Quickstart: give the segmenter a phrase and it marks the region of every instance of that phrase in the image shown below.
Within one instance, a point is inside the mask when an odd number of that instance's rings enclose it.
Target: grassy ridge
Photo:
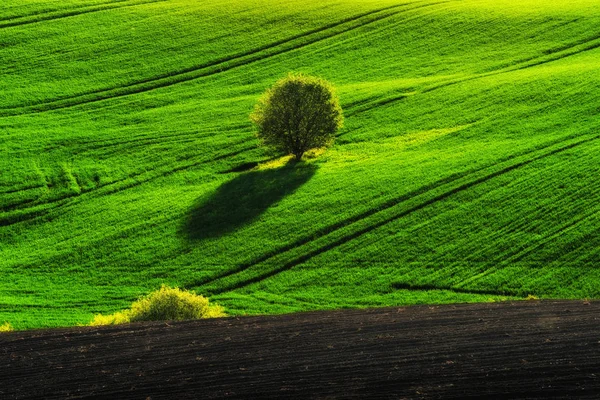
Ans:
[[[93,313],[111,313],[165,283],[197,290],[224,305],[230,314],[271,313],[311,309],[482,300],[527,297],[597,297],[598,160],[600,61],[600,16],[594,1],[579,0],[569,6],[557,1],[380,1],[346,0],[322,2],[162,1],[61,1],[19,1],[0,13],[0,147],[7,156],[0,159],[0,317],[17,328],[64,325],[88,321]],[[292,70],[324,76],[338,87],[347,119],[334,149],[294,167],[257,148],[247,116],[258,96],[279,77]],[[249,172],[238,167],[263,163]]]

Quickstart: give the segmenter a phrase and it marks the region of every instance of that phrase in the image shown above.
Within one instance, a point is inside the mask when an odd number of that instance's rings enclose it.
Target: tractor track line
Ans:
[[[201,286],[239,273],[255,265],[266,261],[280,254],[302,246],[315,239],[315,237],[323,237],[335,231],[346,227],[369,217],[379,212],[384,211],[403,202],[436,189],[444,185],[452,183],[495,166],[526,155],[541,151],[576,138],[576,136],[569,136],[564,138],[547,143],[532,149],[503,158],[492,164],[450,175],[398,197],[389,200],[380,205],[375,209],[371,209],[352,217],[318,230],[309,237],[300,239],[290,244],[277,249],[249,262],[244,263],[233,270],[228,271],[213,277],[198,281],[188,287]]]
[[[0,22],[12,21],[15,20],[28,18],[32,18],[36,16],[41,16],[46,14],[64,12],[74,11],[86,8],[103,6],[108,5],[116,5],[116,4],[130,1],[132,0],[115,0],[111,1],[107,1],[76,6],[55,9],[45,10],[34,12],[28,14],[3,17],[0,17]]]
[[[0,227],[12,225],[23,222],[28,222],[41,217],[57,217],[56,211],[63,206],[70,206],[78,204],[83,200],[87,200],[90,196],[95,197],[109,195],[133,188],[152,181],[158,179],[168,176],[186,169],[192,168],[238,155],[246,152],[256,147],[248,147],[238,150],[209,159],[180,165],[162,172],[156,173],[156,169],[150,172],[146,171],[128,176],[127,177],[97,188],[84,191],[78,194],[74,194],[37,205],[35,207],[41,207],[46,206],[50,209],[34,210],[27,212],[27,209],[22,209],[23,213],[16,215],[0,215]],[[131,182],[127,182],[140,177],[144,178]],[[150,174],[154,172],[151,176],[144,177],[144,175]]]
[[[489,273],[493,273],[492,269],[499,270],[503,267],[523,259],[526,255],[555,238],[559,236],[566,231],[570,231],[574,227],[597,214],[599,212],[596,207],[594,210],[572,218],[568,223],[563,224],[557,229],[551,232],[544,233],[544,236],[534,243],[528,246],[515,249],[509,254],[500,254],[501,260],[497,262],[493,260],[489,261]],[[527,221],[521,220],[506,226],[501,230],[479,239],[483,243],[489,243],[492,241],[498,241],[501,237],[507,238],[514,232],[516,232],[528,225]],[[481,259],[488,249],[480,247],[478,251],[470,254],[468,259]],[[569,193],[573,198],[577,198],[579,191]],[[564,165],[570,161],[564,161],[566,162],[554,164],[553,167]],[[438,259],[430,261],[437,263],[444,262]],[[594,192],[597,194],[598,190]]]
[[[503,225],[502,229],[496,230],[490,234],[479,237],[478,240],[483,245],[477,246],[477,250],[470,251],[468,256],[463,260],[466,262],[472,262],[486,258],[485,254],[489,249],[484,246],[483,243],[501,243],[503,239],[510,237],[514,232],[518,232],[528,226],[528,221],[525,219],[517,219],[508,224]],[[484,195],[473,200],[473,203],[481,201],[487,196],[491,195],[498,190],[504,190],[505,188],[514,184],[520,185],[525,183],[530,179],[539,179],[540,172],[534,172],[527,175],[525,180],[512,181],[502,185],[498,185]],[[427,261],[438,264],[447,262],[448,258],[453,257],[452,254],[444,254]],[[503,197],[503,201],[498,202],[496,207],[498,211],[506,210],[503,207],[511,203],[509,199]],[[553,164],[553,167],[555,167],[567,164],[570,161],[565,161]],[[542,191],[546,186],[537,184],[536,189]],[[445,212],[437,215],[434,219],[428,220],[428,223],[433,220],[443,216]],[[491,265],[497,262],[494,260],[490,260],[486,263]],[[463,232],[459,232],[454,234],[458,236]],[[475,244],[471,240],[470,244]],[[535,214],[530,216],[534,218]],[[502,254],[500,257],[505,258]],[[448,210],[450,213],[452,210]]]
[[[600,213],[599,209],[577,218],[562,226],[556,231],[537,242],[513,254],[503,261],[498,263],[499,265],[491,267],[465,281],[465,283],[473,282],[500,271],[505,267],[511,264],[522,260],[526,256],[538,248],[550,242],[564,233],[576,228],[581,223]],[[584,269],[580,265],[577,269]]]
[[[38,185],[36,186],[28,186],[20,188],[12,189],[8,189],[10,190],[0,192],[0,195],[8,195],[13,194],[24,191],[32,190],[36,189],[43,188],[43,185]]]
[[[75,194],[50,201],[33,205],[40,206],[49,204],[81,195],[85,193],[91,193],[122,182],[142,175],[149,172],[145,171],[138,174],[133,174],[126,177],[98,187],[82,191],[79,195]],[[231,156],[235,156],[254,149],[254,147],[246,147],[245,149],[219,156],[211,160],[207,160],[202,163],[207,163],[213,161],[218,161]],[[140,135],[139,139],[127,140],[115,145],[125,144],[128,147],[144,145],[137,143],[141,140],[150,140],[149,135]],[[21,208],[20,205],[28,204],[33,201],[28,201],[22,203],[16,204],[2,208],[0,208],[0,212],[14,212],[20,209],[23,211],[28,208]],[[175,137],[180,141],[186,139],[184,138],[193,135],[193,132],[189,131],[181,134],[171,135],[163,135],[164,138]],[[108,144],[101,144],[90,149],[95,150],[111,146]],[[233,144],[237,145],[249,143],[250,140],[244,139]],[[211,132],[206,131],[204,135],[197,137],[200,139],[210,136]],[[43,186],[35,186],[22,190],[30,190],[43,188]],[[5,194],[9,194],[21,191],[17,189],[12,191],[0,193],[0,195]],[[235,131],[241,128],[233,126],[230,131]],[[88,148],[82,148],[79,152],[86,152]],[[0,226],[2,226],[2,218],[0,215]],[[184,136],[183,139],[179,136]],[[190,141],[195,139],[190,138]],[[3,218],[9,218],[7,216]]]
[[[600,213],[600,210],[597,209],[582,216],[575,218],[562,226],[554,232],[548,235],[541,240],[523,249],[517,253],[509,257],[509,259],[504,263],[508,265],[508,261],[513,262],[517,262],[522,260],[526,256],[538,248],[545,245],[555,239],[561,236],[565,233],[574,229],[579,225],[584,222],[596,216]]]
[[[397,15],[403,12],[408,12],[421,8],[446,3],[447,1],[430,3],[400,11],[392,11],[357,24],[332,33],[326,32],[336,27],[387,11],[392,8],[404,7],[411,4],[402,4],[365,13],[283,40],[240,54],[227,57],[197,66],[157,76],[115,88],[103,89],[82,94],[30,105],[4,108],[0,109],[0,117],[18,116],[67,108],[148,92],[154,90],[211,76],[306,47],[316,43],[324,41]],[[318,33],[327,33],[321,37],[310,38],[305,42],[282,48],[278,48],[298,39],[307,38]]]
[[[15,20],[18,18],[14,18],[5,22],[0,21],[0,29],[14,27],[18,27],[31,24],[56,20],[97,12],[141,5],[145,5],[155,3],[164,2],[169,0],[145,0],[141,1],[128,3],[127,1],[121,1],[117,3],[105,3],[95,6],[91,6],[88,8],[81,8],[68,11],[61,11],[51,12],[45,15],[39,14],[33,17],[20,17],[24,20]]]
[[[600,34],[597,34],[578,40],[565,45],[543,50],[542,55],[529,57],[518,60],[512,63],[502,64],[486,73],[492,73],[505,70],[505,69],[516,68],[516,70],[527,68],[532,66],[539,65],[538,61],[546,57],[555,57],[556,55],[560,55],[558,58],[544,61],[542,63],[548,62],[563,58],[567,56],[576,54],[587,50],[576,51],[573,53],[569,53],[573,51],[576,47],[584,45],[594,45],[594,42],[600,39]],[[567,53],[569,54],[559,54],[561,53]]]
[[[563,233],[570,230],[575,226],[597,214],[600,211],[596,210],[573,218],[567,223],[562,225],[554,231],[546,232],[543,237],[526,247],[517,248],[500,255],[501,260],[492,264],[496,265],[504,264],[507,265],[520,260],[531,252],[554,238],[558,237]],[[508,225],[506,230],[501,230],[495,235],[488,236],[481,240],[484,243],[489,243],[490,240],[499,240],[499,238],[508,238],[521,230],[526,228],[529,224],[525,219],[515,224]],[[482,247],[479,252],[471,255],[471,257],[480,258],[488,249]],[[572,197],[577,197],[578,192],[574,192]],[[532,218],[536,217],[535,213]],[[595,194],[599,194],[597,190]]]
[[[430,291],[434,290],[449,291],[456,293],[465,294],[485,295],[498,296],[523,297],[516,292],[504,291],[483,290],[473,289],[453,288],[455,287],[428,285],[416,285],[405,283],[396,282],[398,283],[392,283],[391,286],[396,290],[423,291]]]
[[[155,141],[162,143],[172,143],[179,140],[190,139],[204,139],[213,136],[217,133],[228,132],[245,131],[249,130],[248,124],[240,124],[229,126],[207,128],[198,130],[176,131],[160,131],[165,134],[158,135],[142,134],[130,136],[126,139],[122,139],[118,137],[85,141],[79,140],[73,142],[63,142],[57,141],[54,146],[46,146],[43,151],[50,151],[56,149],[61,149],[67,146],[80,151],[91,151],[115,146],[128,145],[140,143],[149,144]]]
[[[547,50],[545,55],[519,60],[512,64],[499,67],[501,68],[463,78],[456,79],[443,82],[425,88],[417,92],[403,94],[383,100],[378,100],[361,102],[359,109],[348,114],[348,116],[366,112],[377,107],[403,100],[412,95],[429,93],[436,90],[463,83],[492,76],[523,70],[563,59],[596,49],[600,47],[600,35],[597,35],[578,41],[570,45],[562,47],[555,51]],[[584,47],[580,49],[575,49],[580,46]]]
[[[365,234],[424,208],[437,202],[444,200],[453,195],[485,182],[542,159],[557,154],[598,139],[600,135],[599,135],[566,145],[537,156],[516,163],[503,168],[499,170],[453,188],[397,214],[351,233],[347,234],[332,242],[324,245],[303,255],[299,256],[283,265],[268,272],[227,287],[208,292],[212,295],[223,293],[229,291],[236,290],[269,278],[305,262],[319,255],[342,245]],[[372,213],[372,215],[386,210],[380,208]],[[238,273],[251,269],[249,268],[258,264],[253,264]],[[213,284],[216,280],[209,282]],[[312,238],[306,241],[311,242]],[[319,238],[324,238],[328,235]]]
[[[23,109],[57,103],[63,101],[74,100],[86,96],[101,94],[114,91],[132,88],[137,86],[175,77],[186,74],[200,71],[208,68],[215,67],[228,62],[234,61],[258,54],[289,43],[299,39],[305,38],[315,34],[322,33],[347,23],[352,22],[371,15],[385,11],[392,7],[388,7],[361,14],[341,20],[335,23],[326,25],[300,34],[265,45],[246,52],[236,54],[211,61],[195,66],[169,72],[145,79],[143,79],[124,85],[110,88],[94,90],[73,96],[62,97],[47,101],[21,106],[1,108],[0,112],[3,111]],[[112,97],[108,97],[97,100],[90,100],[90,102],[108,99]],[[86,103],[73,103],[74,106]],[[137,93],[133,91],[131,94]]]

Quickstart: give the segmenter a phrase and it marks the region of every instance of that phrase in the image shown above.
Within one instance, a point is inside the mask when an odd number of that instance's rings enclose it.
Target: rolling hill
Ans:
[[[595,0],[438,0],[329,0],[325,1],[159,0],[8,0],[0,12],[0,275],[0,323],[7,320],[16,328],[56,327],[88,322],[94,313],[114,312],[164,283],[198,291],[224,306],[231,315],[282,313],[307,310],[519,299],[532,295],[542,298],[596,298],[600,296],[600,180],[600,11]],[[297,165],[258,147],[248,116],[261,93],[290,70],[320,76],[335,84],[347,119],[333,147],[324,153],[316,152]]]

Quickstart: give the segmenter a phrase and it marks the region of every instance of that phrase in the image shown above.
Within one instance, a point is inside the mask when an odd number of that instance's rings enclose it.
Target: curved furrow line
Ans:
[[[517,292],[512,291],[500,290],[487,290],[469,289],[446,286],[424,285],[413,285],[413,284],[397,282],[398,283],[392,283],[392,288],[396,290],[425,291],[430,291],[434,290],[447,291],[463,294],[471,294],[482,295],[499,296],[520,297],[524,297],[523,295]]]
[[[95,188],[84,190],[78,194],[73,194],[58,198],[39,204],[34,204],[24,209],[19,206],[30,204],[36,202],[30,200],[17,204],[13,204],[0,210],[0,226],[9,226],[17,223],[30,221],[46,215],[51,211],[66,205],[72,205],[78,203],[84,195],[97,192],[100,195],[107,195],[138,186],[156,179],[164,177],[180,171],[186,169],[236,156],[256,149],[256,146],[252,145],[239,150],[234,151],[208,160],[180,165],[174,169],[170,169],[163,173],[146,177],[142,179],[138,178],[150,174],[157,169],[150,171],[143,171]],[[248,144],[254,140],[244,139],[235,144]],[[109,187],[115,187],[122,184],[118,189],[112,189],[102,193],[102,191]],[[239,129],[241,126],[233,125],[231,130]],[[136,181],[128,185],[127,183],[133,179]],[[35,189],[40,187],[33,187],[29,189]],[[72,202],[76,198],[78,202]],[[49,206],[51,208],[40,209]],[[107,146],[103,145],[99,147]]]
[[[551,231],[545,234],[544,237],[536,241],[532,240],[526,247],[516,248],[512,248],[500,256],[500,260],[489,263],[494,266],[502,267],[521,260],[536,249],[548,242],[564,234],[593,216],[599,212],[596,207],[596,211],[591,212],[575,218],[565,224],[559,225],[557,229]],[[510,237],[513,233],[526,228],[531,224],[526,218],[522,220],[508,226],[509,230],[500,230],[498,237],[504,233],[505,237]],[[478,258],[488,250],[482,246],[478,253],[469,255],[474,258]],[[488,240],[497,240],[495,236],[490,235]],[[531,214],[532,218],[536,218],[536,214]],[[574,192],[574,197],[577,197],[577,192]],[[593,194],[598,195],[598,190]],[[536,187],[537,191],[542,188]]]
[[[109,0],[109,1],[87,4],[78,5],[74,5],[70,7],[50,9],[51,10],[43,10],[21,15],[16,15],[4,17],[0,17],[0,22],[10,21],[19,19],[30,18],[47,14],[52,13],[73,11],[81,9],[90,7],[108,5],[130,1],[132,0]]]
[[[191,135],[181,136],[183,137],[176,137],[164,136],[161,138],[154,139],[148,138],[145,140],[141,139],[133,140],[116,141],[112,143],[108,141],[106,143],[89,146],[79,143],[64,146],[74,153],[79,155],[91,153],[90,156],[97,158],[99,157],[103,159],[111,155],[130,151],[147,146],[156,145],[166,145],[171,146],[186,143],[192,143],[197,142],[204,137],[202,136],[195,137]]]
[[[332,29],[344,24],[378,13],[397,6],[393,6],[379,9],[347,18],[334,23],[330,24],[284,39],[259,47],[249,51],[236,54],[191,67],[185,68],[154,76],[150,78],[139,80],[129,84],[117,87],[94,90],[75,96],[60,97],[49,101],[44,101],[26,106],[10,107],[0,109],[0,112],[3,111],[41,106],[68,100],[76,100],[85,96],[93,95],[97,95],[118,90],[131,89],[144,84],[153,83],[163,80],[195,72],[236,60],[269,50],[276,47],[290,43],[298,39],[300,39]]]
[[[0,206],[0,212],[7,213],[13,212],[16,210],[28,208],[28,206],[28,205],[32,205],[30,207],[36,205],[36,203],[37,199],[33,199],[29,198],[29,199],[20,200],[22,201],[17,200],[11,203],[5,204]],[[42,186],[38,188],[42,189],[44,187]]]
[[[12,213],[0,212],[0,227],[6,227],[14,225],[18,223],[30,221],[48,215],[52,210],[60,207],[66,205],[71,197],[63,197],[61,198],[23,210],[18,210]]]
[[[310,237],[302,238],[288,245],[281,247],[247,263],[241,264],[236,268],[222,273],[193,283],[186,287],[201,286],[237,274],[255,265],[266,261],[278,255],[302,246],[317,238],[325,236],[332,232],[346,227],[356,222],[370,217],[375,214],[396,206],[415,197],[428,193],[444,185],[450,184],[473,175],[480,172],[506,162],[559,145],[569,140],[578,138],[579,136],[572,135],[555,141],[553,141],[524,152],[511,155],[498,160],[496,163],[465,171],[461,173],[456,173],[398,197],[391,199],[380,205],[376,209],[372,209],[339,222],[320,229],[310,235]]]
[[[169,0],[140,0],[136,1],[126,0],[115,2],[105,3],[87,8],[80,8],[63,11],[57,11],[44,14],[39,14],[28,17],[13,18],[9,20],[0,21],[0,29],[4,28],[17,27],[30,24],[61,19],[91,13],[122,8],[167,1]]]
[[[404,93],[397,95],[381,98],[374,100],[369,100],[361,102],[357,104],[346,113],[346,117],[351,117],[371,110],[375,108],[383,106],[399,101],[403,100],[407,98],[416,94],[418,92],[411,92],[409,93]]]
[[[194,135],[197,131],[189,131],[182,133],[171,135],[161,135],[159,140],[155,137],[148,137],[148,135],[141,135],[137,138],[121,141],[117,143],[102,143],[103,140],[96,141],[103,144],[91,146],[85,146],[78,149],[77,153],[84,153],[89,150],[90,151],[100,150],[114,146],[122,146],[129,149],[155,143],[155,142],[166,143],[195,141],[202,138],[210,136],[213,130],[202,130],[203,135]],[[20,203],[16,203],[6,206],[0,208],[0,222],[2,219],[1,213],[13,212],[20,209],[25,210],[22,206],[36,202],[38,200],[26,200]],[[86,190],[82,190],[82,194],[101,190],[105,187],[111,185],[134,178],[147,172],[147,170],[139,174],[134,174],[110,183]],[[63,197],[54,200],[35,204],[32,206],[41,206],[65,199],[67,197]],[[230,131],[240,130],[240,127],[247,128],[245,125],[241,126],[235,125],[230,127]],[[0,192],[0,195],[16,193],[22,190],[16,189],[6,192]],[[44,186],[34,186],[23,190],[41,189]],[[236,144],[245,144],[250,143],[250,140],[244,139]],[[238,155],[255,148],[249,147],[245,150],[234,155]],[[212,160],[217,161],[223,158],[220,156]],[[74,196],[66,196],[70,198]]]
[[[535,150],[518,157],[510,162],[503,162],[484,168],[484,171],[493,167],[496,171],[485,171],[481,177],[476,173],[465,174],[467,179],[456,179],[451,182],[458,186],[444,188],[450,184],[444,184],[430,190],[424,190],[422,194],[408,198],[418,203],[401,210],[395,210],[396,206],[402,206],[407,201],[397,201],[392,205],[386,208],[382,207],[373,211],[366,217],[347,223],[341,222],[341,227],[315,239],[316,235],[300,240],[300,246],[287,246],[290,250],[284,250],[277,254],[264,257],[254,262],[239,267],[232,271],[205,282],[198,282],[186,285],[188,288],[200,286],[206,294],[217,294],[238,289],[271,277],[290,269],[311,259],[385,225],[447,198],[461,192],[544,158],[557,154],[598,139],[598,135],[564,144],[567,140]],[[251,270],[257,269],[253,276],[246,279],[235,279],[239,275]],[[301,253],[288,261],[285,260],[287,252]],[[419,197],[425,194],[434,196],[419,202]],[[370,222],[371,217],[380,217],[378,221]],[[304,246],[310,247],[307,252],[300,252]],[[225,285],[219,285],[220,281],[224,281]],[[234,281],[229,283],[225,281]]]
[[[389,11],[395,8],[405,7],[413,3],[402,4],[372,11],[355,16],[279,41],[242,53],[230,56],[200,65],[157,76],[115,88],[102,89],[81,94],[25,106],[11,107],[0,109],[0,117],[16,116],[62,109],[146,92],[190,81],[215,75],[276,56],[304,48],[310,45],[338,36],[383,20],[401,13],[448,2],[452,0],[424,4],[401,11]],[[300,39],[305,41],[296,43]]]
[[[556,61],[582,53],[600,48],[600,35],[595,35],[561,48],[555,51],[551,50],[546,50],[546,55],[519,60],[516,63],[486,72],[462,78],[448,80],[425,88],[417,92],[391,97],[384,105],[400,101],[413,94],[423,94],[454,85],[488,77],[497,75],[526,69]],[[370,107],[368,103],[364,103],[360,109],[353,114],[356,114],[371,110],[381,104],[375,103]]]
[[[163,135],[155,137],[149,137],[130,140],[126,140],[118,142],[110,142],[88,146],[82,145],[79,147],[75,147],[79,153],[96,152],[105,152],[101,154],[109,154],[119,152],[123,150],[129,150],[149,145],[170,144],[168,145],[176,144],[197,142],[201,139],[205,139],[214,136],[215,131],[213,129],[208,133],[195,135],[195,132],[188,132],[184,134],[167,135]],[[243,132],[249,132],[248,126],[243,129],[238,129]]]
[[[498,262],[494,259],[490,259],[488,255],[491,248],[513,234],[527,228],[529,222],[527,218],[518,218],[487,234],[478,236],[477,240],[482,245],[477,245],[470,239],[466,238],[456,244],[459,248],[462,245],[474,245],[476,248],[470,250],[467,256],[461,261],[470,262],[475,262],[485,259],[486,266],[495,266]],[[497,191],[503,191],[514,184],[513,188],[527,183],[528,180],[533,180],[537,191],[541,192],[545,189],[550,188],[552,184],[547,182],[539,177],[543,172],[535,171],[528,174],[526,179],[522,180],[506,182],[505,185],[497,186],[486,193],[486,195],[479,198],[475,201],[483,200],[485,196],[492,195]],[[436,264],[444,264],[450,258],[459,258],[458,255],[450,253],[437,255],[426,261]],[[509,197],[503,196],[502,201],[496,202],[495,208],[500,211],[504,210],[505,206],[510,207],[512,201]],[[569,160],[553,162],[553,167],[565,166],[571,161]],[[433,222],[437,217],[443,217],[443,213],[437,215],[434,219],[430,219],[427,223]],[[506,257],[503,252],[497,256],[502,259]],[[534,219],[536,214],[528,214]],[[455,236],[461,236],[460,232]],[[448,210],[449,213],[454,210]],[[409,232],[413,230],[409,228]]]
[[[167,217],[160,215],[139,222],[135,222],[125,227],[107,234],[93,237],[85,244],[86,248],[99,248],[123,237],[133,237],[138,233],[156,229],[170,224],[173,221]],[[21,259],[11,263],[10,268],[30,268],[34,269],[59,262],[68,256],[79,250],[72,248],[59,253],[51,255],[44,254],[42,258],[24,263]],[[176,258],[178,254],[167,257],[164,261]]]
[[[570,45],[564,46],[557,50],[550,49],[545,51],[543,56],[536,57],[520,60],[513,64],[471,77],[443,83],[439,86],[434,86],[424,91],[425,92],[431,91],[439,88],[470,80],[521,70],[556,61],[572,56],[588,51],[593,50],[600,47],[600,35],[595,35],[576,42]]]
[[[98,248],[120,238],[127,237],[133,237],[138,233],[168,225],[172,221],[162,214],[161,216],[156,216],[140,222],[136,222],[123,228],[101,236],[94,237],[85,244],[86,248]],[[41,260],[30,261],[24,262],[20,260],[14,262],[8,267],[12,269],[19,268],[29,268],[33,269],[50,264],[53,264],[62,261],[66,255],[71,254],[76,250],[70,249],[50,256],[46,255]],[[175,256],[170,257],[175,259]]]
[[[58,213],[50,214],[50,213],[62,207],[75,205],[87,199],[116,193],[133,188],[151,181],[171,175],[186,169],[192,168],[239,155],[256,148],[255,146],[244,146],[244,147],[213,158],[179,164],[170,168],[160,168],[133,174],[121,179],[93,189],[85,190],[78,194],[74,193],[67,196],[51,200],[35,206],[34,209],[29,208],[6,213],[0,212],[0,227],[5,226],[10,226],[18,223],[29,222],[35,219],[43,217],[57,217]],[[233,145],[247,144],[247,139]]]
[[[43,186],[37,185],[38,186],[33,186],[29,185],[31,186],[26,186],[19,188],[12,188],[4,191],[0,191],[0,195],[5,195],[14,194],[20,192],[31,190],[38,189]]]
[[[324,237],[333,232],[347,227],[352,224],[368,218],[382,211],[384,211],[412,198],[419,196],[446,184],[451,183],[460,179],[489,167],[489,166],[450,175],[447,177],[393,199],[377,207],[377,209],[372,209],[321,229],[307,237],[295,241],[288,245],[281,247],[247,263],[242,264],[235,268],[216,275],[189,284],[184,287],[189,288],[201,286],[213,283],[218,280],[227,278],[234,275],[241,273],[254,266],[269,260],[279,255],[303,246],[318,238]]]
[[[55,148],[63,148],[70,145],[82,152],[97,150],[109,147],[133,144],[139,143],[150,144],[154,142],[168,143],[184,139],[200,139],[209,137],[222,132],[246,131],[250,129],[250,123],[246,124],[236,124],[220,126],[189,130],[161,130],[161,135],[144,134],[132,135],[125,137],[121,136],[112,138],[93,139],[82,141],[76,142],[75,144],[59,142],[54,146],[45,148],[45,151],[51,150]]]
[[[107,145],[88,150],[92,153],[92,156],[101,157],[105,157],[123,152],[131,154],[140,149],[145,149],[149,146],[169,146],[171,147],[181,145],[187,143],[204,143],[198,141],[198,138],[188,138],[183,138],[159,141],[161,140],[150,140],[119,144],[118,147]],[[88,152],[87,150],[80,150],[80,154]]]
[[[561,51],[548,56],[543,57],[539,59],[532,61],[523,65],[517,66],[512,70],[520,70],[529,68],[559,60],[576,55],[599,48],[600,46],[600,36],[596,36],[596,37],[588,42],[582,45],[578,44],[566,50]],[[506,71],[502,71],[501,73],[510,72],[511,68]]]
[[[543,244],[549,236],[554,237],[570,230],[572,225],[577,225],[598,212],[598,207],[592,207],[592,211],[583,212],[583,215],[576,216],[566,223],[551,225],[557,229],[552,229],[547,232],[538,240],[531,240],[527,246],[518,248],[511,247],[508,251],[497,254],[498,260],[489,259],[488,263],[490,267],[509,265],[522,259],[525,255],[530,253]],[[523,218],[514,220],[499,229],[478,238],[482,245],[471,251],[465,261],[487,259],[490,247],[486,244],[493,243],[498,243],[527,228],[530,224],[529,219],[548,215],[547,211],[537,209],[527,214],[532,218]],[[528,174],[526,178],[518,181],[509,183],[515,190],[527,190],[521,185],[527,185],[529,181],[534,184],[537,190],[541,192],[545,189],[552,190],[554,184],[543,179],[544,170],[539,170]],[[568,193],[563,199],[567,203],[581,197],[581,192],[586,191],[588,196],[597,196],[600,192],[600,186],[595,186],[590,193],[590,185]],[[552,167],[566,170],[573,161],[568,158],[552,163]],[[500,211],[510,204],[510,199],[505,198],[496,205]],[[442,259],[432,259],[429,261],[440,263]]]
[[[552,233],[543,239],[510,256],[503,264],[508,264],[520,261],[528,255],[535,251],[537,249],[551,242],[568,232],[578,228],[579,225],[599,215],[600,211],[597,206],[593,211],[587,213],[580,217],[576,218],[561,226]]]
[[[584,274],[588,272],[587,269],[594,271],[597,271],[598,265],[598,258],[600,258],[600,242],[598,241],[600,229],[596,228],[596,229],[583,235],[583,239],[574,245],[569,247],[568,250],[555,259],[550,265],[552,267],[559,266],[563,263],[577,263],[579,267],[584,270]],[[580,250],[590,249],[590,245],[593,246],[590,252],[583,253]],[[548,265],[544,265],[545,268]]]
[[[580,217],[576,218],[561,226],[554,232],[543,239],[530,245],[523,249],[515,252],[510,256],[495,265],[488,268],[484,271],[464,281],[464,283],[474,282],[501,270],[505,267],[519,261],[537,249],[559,237],[567,232],[577,228],[582,223],[594,217],[597,217],[600,212],[597,208],[592,211]],[[576,268],[582,269],[583,265]],[[596,266],[591,267],[595,270]]]
[[[129,149],[140,147],[150,144],[163,143],[180,143],[193,142],[200,138],[207,137],[210,133],[194,137],[195,132],[187,132],[183,134],[169,135],[164,135],[159,139],[145,135],[140,135],[140,138],[114,143],[108,143],[91,146],[84,146],[78,149],[78,153],[84,153],[87,151],[95,151],[109,148],[115,146],[122,146]],[[7,213],[19,211],[24,211],[29,208],[46,205],[79,195],[75,194],[40,203],[38,198],[33,200],[29,199],[0,207],[0,226],[2,226],[2,219],[10,217],[6,215],[3,218],[2,213]],[[147,172],[145,170],[143,173],[131,175],[113,182],[90,189],[82,190],[81,194],[93,192],[101,189],[107,186],[130,179]],[[0,193],[0,196],[14,194],[23,191],[41,189],[45,186],[37,185],[39,186],[32,186],[16,189],[11,189]],[[234,155],[238,155],[254,149],[252,146]],[[249,143],[249,140],[244,140],[243,143]],[[221,160],[221,156],[213,160]],[[181,135],[185,138],[176,138]],[[104,155],[113,153],[112,152],[104,153]]]
[[[549,49],[542,51],[543,55],[530,57],[521,59],[509,64],[501,65],[488,72],[492,72],[504,71],[508,69],[513,70],[523,69],[561,59],[566,57],[584,52],[599,47],[600,34],[596,34],[562,46]]]

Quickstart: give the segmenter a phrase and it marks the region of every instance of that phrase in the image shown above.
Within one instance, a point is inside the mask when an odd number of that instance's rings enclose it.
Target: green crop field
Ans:
[[[251,0],[3,0],[0,11],[0,325],[6,320],[18,329],[86,324],[94,314],[114,312],[164,284],[193,290],[224,306],[229,315],[281,313],[320,309],[521,299],[531,295],[541,298],[600,298],[600,8],[597,0]],[[313,152],[297,165],[258,146],[249,116],[260,94],[290,71],[320,76],[337,87],[346,121],[331,149]]]

